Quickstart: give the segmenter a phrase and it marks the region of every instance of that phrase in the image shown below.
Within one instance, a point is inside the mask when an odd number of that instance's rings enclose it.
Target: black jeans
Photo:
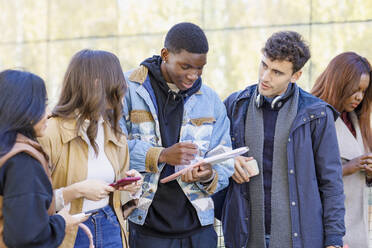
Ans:
[[[217,235],[212,225],[208,228],[202,229],[201,231],[194,234],[186,238],[175,239],[171,238],[162,238],[145,235],[133,229],[134,228],[130,229],[129,242],[129,246],[132,248],[155,248],[153,247],[162,248],[217,248]]]

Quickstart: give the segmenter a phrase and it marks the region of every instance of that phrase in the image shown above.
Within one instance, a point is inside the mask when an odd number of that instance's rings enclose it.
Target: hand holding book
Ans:
[[[196,167],[206,164],[215,164],[220,163],[228,159],[230,159],[245,153],[248,152],[249,148],[247,147],[242,147],[229,151],[220,153],[203,159],[193,164],[192,164],[185,168],[167,177],[163,178],[160,182],[162,183],[166,183],[170,181],[174,180],[178,177],[185,174],[190,170],[191,170]]]

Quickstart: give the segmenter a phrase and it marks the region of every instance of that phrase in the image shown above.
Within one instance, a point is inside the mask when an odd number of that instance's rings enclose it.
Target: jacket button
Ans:
[[[289,174],[294,174],[294,170],[292,169],[291,168],[289,172],[291,173]]]
[[[295,206],[296,204],[293,200],[291,203],[292,206]]]
[[[298,235],[299,234],[295,232],[293,235],[295,236],[293,237],[297,237]]]
[[[290,140],[292,139],[288,138],[288,142],[292,141]]]
[[[233,141],[235,141],[235,138],[233,137],[230,139]]]
[[[316,116],[312,115],[309,117],[313,118]]]
[[[138,219],[141,220],[142,220],[142,216],[138,216]]]

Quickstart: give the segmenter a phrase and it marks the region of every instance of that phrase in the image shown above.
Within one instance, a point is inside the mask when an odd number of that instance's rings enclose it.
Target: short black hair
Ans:
[[[281,31],[273,34],[266,42],[265,46],[261,51],[271,60],[287,60],[293,64],[293,72],[297,72],[303,67],[310,57],[310,51],[308,46],[301,35],[299,33],[292,31]]]
[[[19,133],[31,139],[36,140],[36,136],[34,126],[41,120],[45,113],[47,96],[44,81],[38,76],[30,72],[15,70],[5,70],[0,73],[0,157],[6,154],[13,146],[15,142],[17,134]]]
[[[187,52],[201,54],[205,54],[209,51],[208,41],[203,30],[198,26],[192,23],[187,22],[183,22],[175,25],[169,30],[165,38],[164,47],[169,51],[175,53],[179,53],[183,49],[187,51]]]

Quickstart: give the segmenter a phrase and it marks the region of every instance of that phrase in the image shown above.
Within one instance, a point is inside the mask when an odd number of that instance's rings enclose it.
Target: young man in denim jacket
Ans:
[[[154,56],[143,61],[140,67],[124,74],[129,85],[129,90],[125,98],[124,116],[122,122],[122,129],[127,134],[130,153],[130,167],[143,173],[144,177],[143,192],[138,207],[129,217],[130,229],[129,243],[132,248],[163,247],[217,247],[217,236],[213,228],[214,216],[214,206],[210,195],[228,186],[228,178],[233,174],[234,168],[232,159],[214,165],[206,164],[193,169],[178,179],[165,184],[159,183],[161,179],[175,172],[179,165],[188,165],[195,161],[196,157],[202,158],[208,156],[210,151],[215,149],[230,150],[229,121],[227,117],[225,107],[215,92],[202,83],[201,75],[207,59],[208,41],[203,31],[196,25],[189,23],[179,23],[171,28],[167,34],[161,56]]]
[[[247,165],[241,164],[247,158],[241,157],[236,159],[235,171],[228,189],[215,195],[217,215],[222,215],[223,227],[226,247],[273,248],[308,248],[341,247],[344,233],[344,199],[342,179],[342,171],[334,123],[338,113],[328,104],[302,90],[294,83],[301,77],[301,69],[310,57],[309,49],[297,32],[277,32],[268,39],[265,45],[259,69],[259,81],[257,85],[249,86],[245,90],[234,93],[226,99],[225,103],[231,123],[231,135],[234,149],[245,145],[250,148],[248,155],[253,157],[258,161],[260,175],[250,178],[243,168]]]

